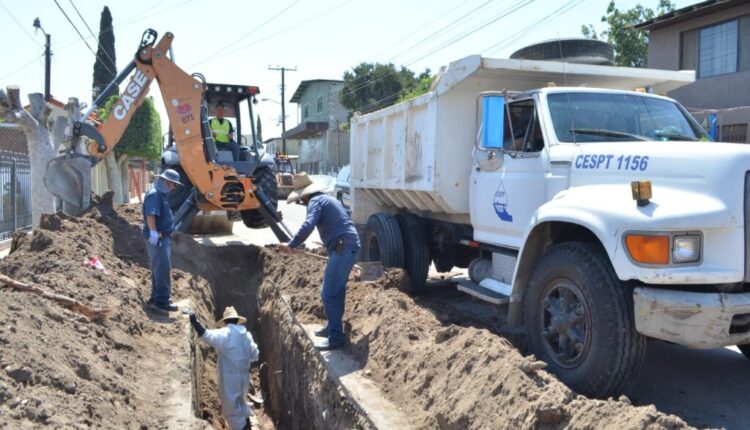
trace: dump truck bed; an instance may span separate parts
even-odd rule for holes
[[[486,58],[471,56],[452,63],[440,73],[430,92],[417,98],[369,114],[353,117],[351,130],[352,176],[351,183],[354,190],[355,222],[365,222],[374,205],[383,208],[402,209],[440,219],[468,223],[469,203],[469,182],[473,148],[477,133],[476,102],[478,94],[487,91],[526,91],[551,85],[577,87],[583,86],[631,90],[642,88],[662,94],[694,81],[694,71],[673,71],[577,64],[557,62]]]

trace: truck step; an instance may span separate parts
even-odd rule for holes
[[[457,289],[460,291],[473,296],[481,300],[498,305],[509,303],[510,299],[509,296],[492,290],[479,285],[467,279],[457,280]]]

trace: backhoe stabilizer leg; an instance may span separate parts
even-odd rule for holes
[[[174,221],[175,231],[186,233],[189,229],[195,216],[199,210],[196,201],[196,190],[193,186],[193,188],[188,196],[174,215]]]
[[[292,234],[288,227],[283,222],[280,215],[273,206],[268,198],[262,190],[258,187],[255,191],[255,194],[261,205],[257,210],[258,210],[266,223],[276,236],[280,242],[284,243],[290,241]]]

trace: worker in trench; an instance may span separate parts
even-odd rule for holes
[[[217,329],[206,329],[193,312],[189,312],[189,319],[200,340],[217,349],[218,359],[219,395],[222,409],[222,413],[232,430],[251,430],[251,422],[252,410],[246,399],[248,394],[251,363],[257,361],[259,357],[259,350],[255,343],[251,334],[246,329],[244,325],[246,318],[238,315],[234,307],[229,306],[225,310],[220,321],[225,323],[225,327]]]
[[[343,330],[343,320],[347,279],[359,255],[360,245],[359,238],[351,218],[338,200],[324,193],[326,184],[313,182],[305,172],[294,176],[293,190],[288,197],[288,203],[299,202],[307,207],[306,219],[298,231],[288,244],[280,245],[283,250],[290,252],[295,248],[300,247],[316,227],[328,254],[328,260],[324,275],[321,296],[327,319],[327,326],[315,332],[315,336],[326,337],[326,341],[314,344],[316,348],[322,350],[340,349],[348,343]]]
[[[147,303],[148,308],[156,312],[166,314],[177,311],[178,307],[171,302],[171,235],[174,229],[173,215],[166,196],[169,192],[182,185],[179,180],[179,174],[171,169],[167,169],[157,176],[153,187],[146,193],[143,203],[143,215],[144,223],[142,234],[147,243],[147,250],[150,264],[152,285],[151,296]]]

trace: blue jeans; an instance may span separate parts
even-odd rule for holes
[[[346,286],[349,275],[357,259],[359,251],[359,247],[355,246],[345,246],[341,255],[339,255],[334,251],[329,253],[328,262],[324,274],[322,290],[322,300],[325,312],[328,320],[329,344],[335,346],[343,345],[346,341],[343,329],[343,317],[345,306],[345,302]]]
[[[150,261],[152,288],[150,301],[156,305],[164,307],[169,305],[171,296],[171,281],[170,277],[171,267],[171,237],[162,237],[155,246],[146,243],[148,253]]]

